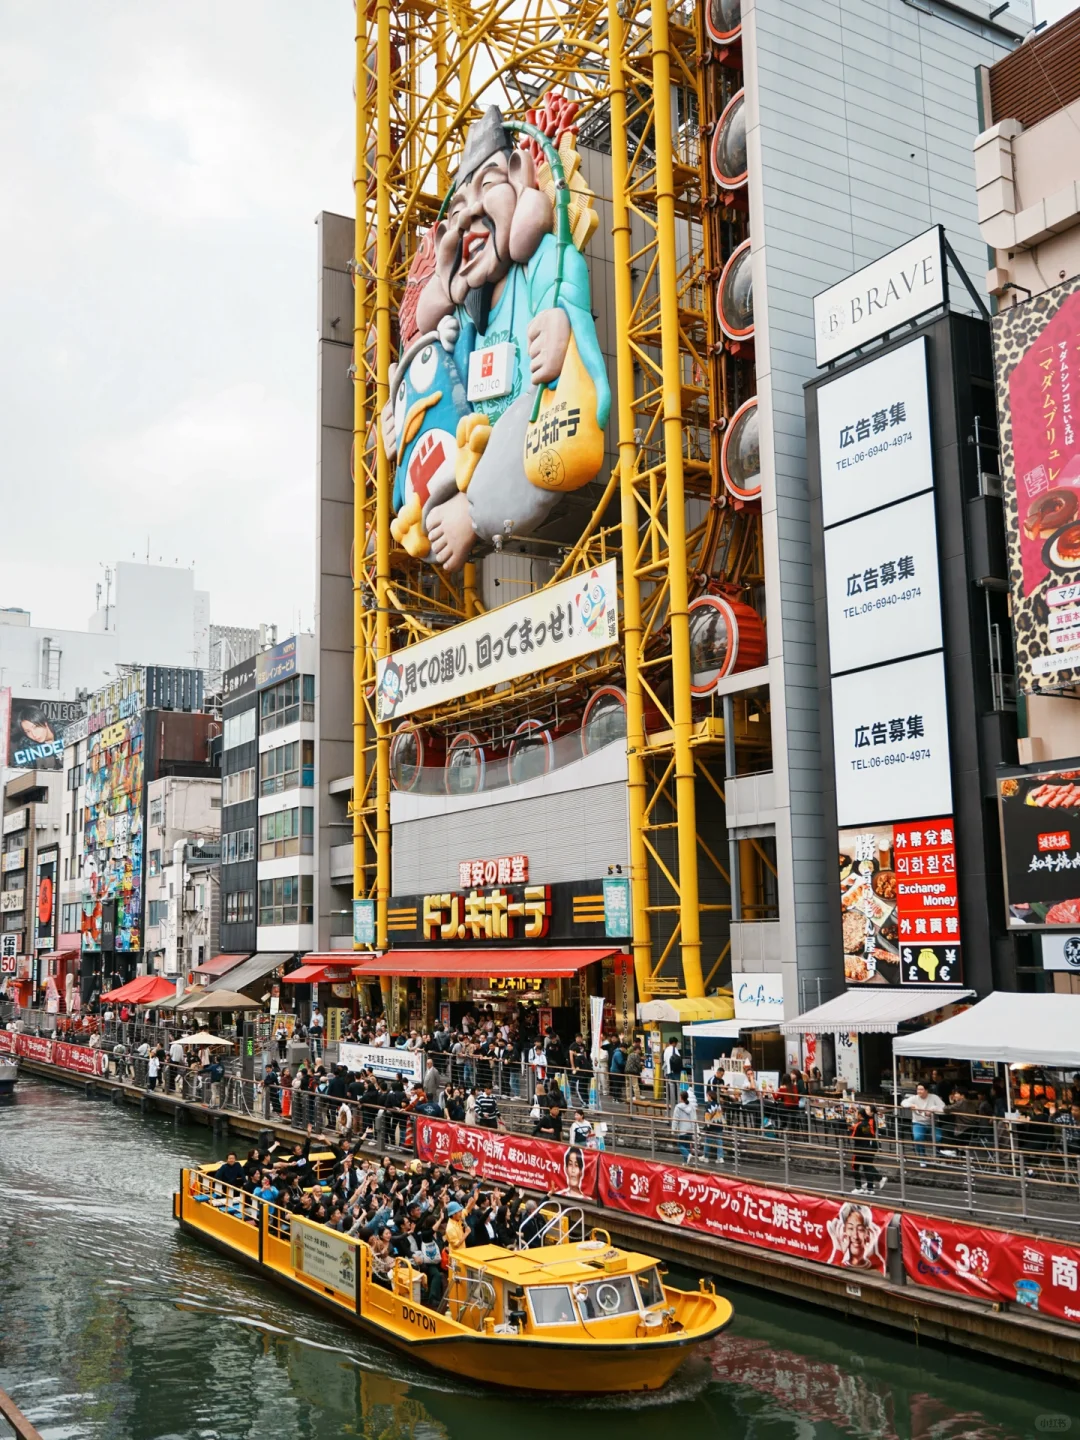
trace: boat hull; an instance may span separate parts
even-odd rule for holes
[[[702,1343],[716,1336],[731,1320],[731,1306],[719,1301],[716,1323],[691,1335],[679,1334],[607,1343],[585,1340],[563,1343],[533,1337],[466,1332],[403,1295],[380,1287],[358,1305],[292,1274],[286,1264],[270,1260],[264,1253],[269,1242],[262,1235],[257,1246],[232,1244],[219,1219],[201,1208],[183,1204],[183,1192],[177,1196],[176,1216],[183,1232],[303,1299],[308,1300],[375,1339],[434,1368],[471,1381],[508,1390],[577,1395],[659,1391]],[[254,1227],[245,1227],[252,1240]]]

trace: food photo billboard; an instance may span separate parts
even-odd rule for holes
[[[992,329],[1018,685],[1024,693],[1058,691],[1080,683],[1080,276],[993,316]]]
[[[848,985],[868,984],[958,986],[963,980],[954,820],[950,815],[920,821],[842,829],[839,833],[839,869],[845,978]]]
[[[1080,758],[1059,768],[1005,776],[997,780],[1007,903],[1007,924],[1014,929],[1080,928]]]

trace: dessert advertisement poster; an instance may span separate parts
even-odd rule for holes
[[[1019,684],[1025,692],[1058,690],[1080,681],[1080,278],[1000,313],[993,321],[996,380],[1001,423],[1002,467]]]

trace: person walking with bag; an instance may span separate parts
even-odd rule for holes
[[[872,1193],[875,1187],[883,1189],[887,1181],[873,1163],[873,1158],[879,1147],[874,1124],[869,1112],[861,1107],[850,1132],[852,1144],[852,1171],[856,1184],[852,1194],[867,1195]]]

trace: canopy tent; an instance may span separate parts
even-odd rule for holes
[[[1080,995],[1053,993],[1036,994],[995,992],[963,1012],[915,1034],[893,1041],[894,1055],[939,1059],[987,1061],[1080,1069]]]
[[[218,979],[234,969],[244,961],[250,958],[250,951],[237,954],[231,954],[225,953],[217,955],[205,961],[194,970],[194,974],[198,981]]]
[[[719,1020],[692,1022],[683,1026],[683,1035],[693,1039],[737,1039],[742,1031],[760,1029],[776,1029],[778,1022],[774,1020],[754,1019],[755,1020],[723,1019]]]
[[[899,1024],[931,1013],[943,1007],[967,999],[975,992],[967,989],[942,990],[925,987],[907,987],[895,989],[884,986],[851,989],[794,1019],[782,1022],[779,1027],[784,1034],[855,1033],[875,1033],[896,1034]]]
[[[162,1001],[158,1003],[157,1008],[162,1011],[175,1010],[179,1008],[184,1002],[192,997],[196,992],[194,989],[189,987],[179,994],[175,994],[170,998]],[[200,987],[199,993],[206,993],[205,989]]]
[[[340,957],[329,963],[312,963],[313,960],[317,962],[320,957],[308,956],[298,969],[283,976],[283,982],[292,984],[305,983],[319,983],[323,981],[347,980],[353,977],[356,966],[349,958]]]
[[[730,994],[696,998],[678,997],[640,1002],[637,1007],[638,1018],[643,1021],[662,1022],[677,1024],[684,1024],[695,1021],[725,1021],[734,1019],[734,1001]]]
[[[518,977],[569,977],[589,965],[620,952],[619,947],[610,945],[599,949],[506,949],[482,948],[473,950],[439,949],[416,951],[395,950],[357,960],[353,956],[351,974],[363,980],[384,976],[397,976],[441,978],[479,976]],[[342,965],[342,956],[331,955],[306,956],[305,968],[315,962]],[[297,972],[285,978],[291,980]]]
[[[212,982],[208,988],[209,992],[227,988],[233,991],[240,991],[260,981],[291,959],[294,952],[278,953],[260,952],[242,961],[239,965],[230,969],[224,978]]]
[[[225,1037],[217,1036],[205,1031],[201,1031],[193,1035],[181,1037],[179,1043],[184,1046],[204,1046],[209,1048],[220,1047],[231,1048],[236,1042]]]
[[[210,991],[199,990],[185,997],[175,1008],[179,1011],[199,1011],[214,1012],[261,1009],[263,1003],[231,990]]]
[[[175,983],[162,976],[149,975],[139,977],[102,995],[101,1000],[118,1001],[147,1005],[154,1005],[163,1000],[175,997],[176,991]]]

